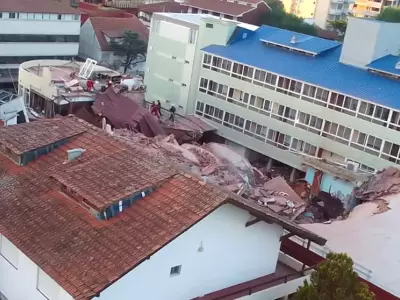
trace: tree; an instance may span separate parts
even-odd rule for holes
[[[376,18],[378,20],[395,23],[400,23],[400,8],[392,7],[388,7],[386,8],[380,12]]]
[[[351,258],[345,254],[340,254],[330,253],[325,261],[318,265],[316,271],[311,274],[310,283],[305,282],[303,287],[300,287],[294,297],[294,300],[375,300],[375,295],[371,292],[370,292],[367,285],[359,281],[357,273],[353,269],[353,262]]]
[[[120,42],[113,40],[110,42],[110,46],[114,54],[118,56],[122,57],[122,65],[124,68],[124,74],[129,69],[139,63],[144,62],[146,58],[147,44],[146,42],[140,39],[138,33],[131,31],[126,31],[123,37]]]
[[[338,31],[339,34],[343,36],[345,33],[347,26],[348,23],[347,20],[338,20],[334,21],[328,21],[329,25],[333,27],[334,29]]]
[[[293,31],[307,34],[312,35],[316,35],[316,29],[314,26],[307,23],[302,18],[298,17],[294,14],[286,13],[282,4],[282,2],[275,0],[266,0],[266,2],[271,9],[271,10],[260,18],[259,23]]]

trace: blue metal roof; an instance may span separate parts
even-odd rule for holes
[[[309,56],[275,47],[266,45],[260,41],[264,36],[264,31],[272,31],[277,29],[267,26],[262,26],[246,39],[239,40],[226,46],[216,45],[212,45],[202,49],[206,52],[230,59],[245,64],[279,74],[342,93],[389,107],[400,109],[400,82],[392,79],[381,76],[353,66],[341,64],[339,61],[341,50],[341,45],[315,56]]]
[[[370,63],[367,67],[373,69],[388,73],[394,74],[400,76],[400,69],[396,69],[396,64],[400,62],[400,57],[392,55],[387,55]]]
[[[297,50],[304,51],[315,54],[319,54],[325,51],[336,47],[342,44],[338,43],[340,42],[328,40],[316,37],[281,29],[268,26],[264,26],[259,28],[259,33],[262,37],[259,40],[295,49]],[[291,42],[294,37],[296,42]]]

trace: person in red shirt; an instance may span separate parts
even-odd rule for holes
[[[151,107],[150,105],[150,110],[151,114],[157,117],[158,118],[160,118],[159,111],[158,107],[154,101],[153,100]]]
[[[87,87],[87,90],[90,92],[94,90],[94,83],[93,81],[89,79],[89,81],[88,79],[86,83]]]

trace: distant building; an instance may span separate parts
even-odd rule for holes
[[[116,56],[110,46],[111,41],[121,41],[126,31],[132,31],[138,33],[140,38],[146,42],[148,39],[148,29],[135,15],[130,18],[96,17],[89,18],[81,28],[81,38],[79,48],[79,57],[84,59],[89,58],[96,60],[101,65],[123,72],[123,57]],[[129,70],[130,73],[142,73],[144,70],[144,65],[145,57],[141,57],[138,59],[139,63],[134,68]]]
[[[0,211],[4,212],[0,219],[0,298],[9,300],[32,299],[66,300],[76,299],[125,300],[140,299],[153,300],[222,299],[234,299],[244,296],[246,300],[267,299],[279,299],[291,294],[308,279],[312,268],[286,254],[291,248],[280,249],[281,243],[294,235],[307,241],[309,246],[315,244],[323,246],[327,241],[250,199],[245,199],[205,183],[202,179],[186,174],[165,162],[156,161],[150,154],[75,117],[71,116],[0,128],[0,153],[2,190],[0,194]],[[313,256],[305,247],[299,246],[307,254]]]
[[[249,0],[235,1],[221,0],[217,1],[211,0],[184,0],[181,4],[187,8],[189,13],[208,14],[219,17],[243,22],[251,24],[259,24],[261,16],[265,15],[270,9],[264,0]]]
[[[142,5],[137,8],[138,13],[137,14],[139,19],[148,27],[150,27],[151,18],[154,13],[187,13],[188,9],[187,7],[183,6],[180,2],[170,1],[165,1],[167,2],[162,2]]]
[[[42,58],[51,59],[70,59],[76,57],[78,53],[80,29],[80,11],[72,7],[69,1],[64,1],[42,0],[32,5],[32,1],[26,0],[2,0],[0,3],[0,86],[11,88],[14,83],[18,82],[18,70],[19,64],[25,61]]]
[[[389,7],[398,7],[400,3],[398,0],[391,0],[373,1],[369,1],[355,0],[355,1],[352,7],[351,12],[355,17],[370,18],[375,18],[384,8]]]
[[[329,21],[333,21],[346,20],[349,13],[349,7],[353,0],[289,0],[283,0],[282,2],[284,6],[286,12],[291,13],[299,17],[306,19],[314,19],[313,24],[323,29],[331,29],[331,26],[329,25]]]

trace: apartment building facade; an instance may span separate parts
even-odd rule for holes
[[[371,0],[373,1],[367,0],[356,0],[354,4],[352,5],[351,12],[355,17],[370,18],[375,18],[384,8],[389,7],[395,7],[399,6],[400,2],[397,0]]]
[[[68,1],[61,2],[49,0],[39,1],[34,7],[31,1],[23,0],[18,1],[10,0],[3,0],[0,4],[0,84],[6,85],[17,81],[19,64],[25,61],[40,58],[58,58],[67,59],[74,58],[78,53],[80,29],[80,12],[71,6]]]
[[[307,20],[310,22],[312,21],[315,25],[325,30],[332,29],[328,21],[333,21],[346,20],[349,13],[349,8],[352,4],[354,0],[283,0],[282,2],[284,6],[286,12],[290,13]]]

